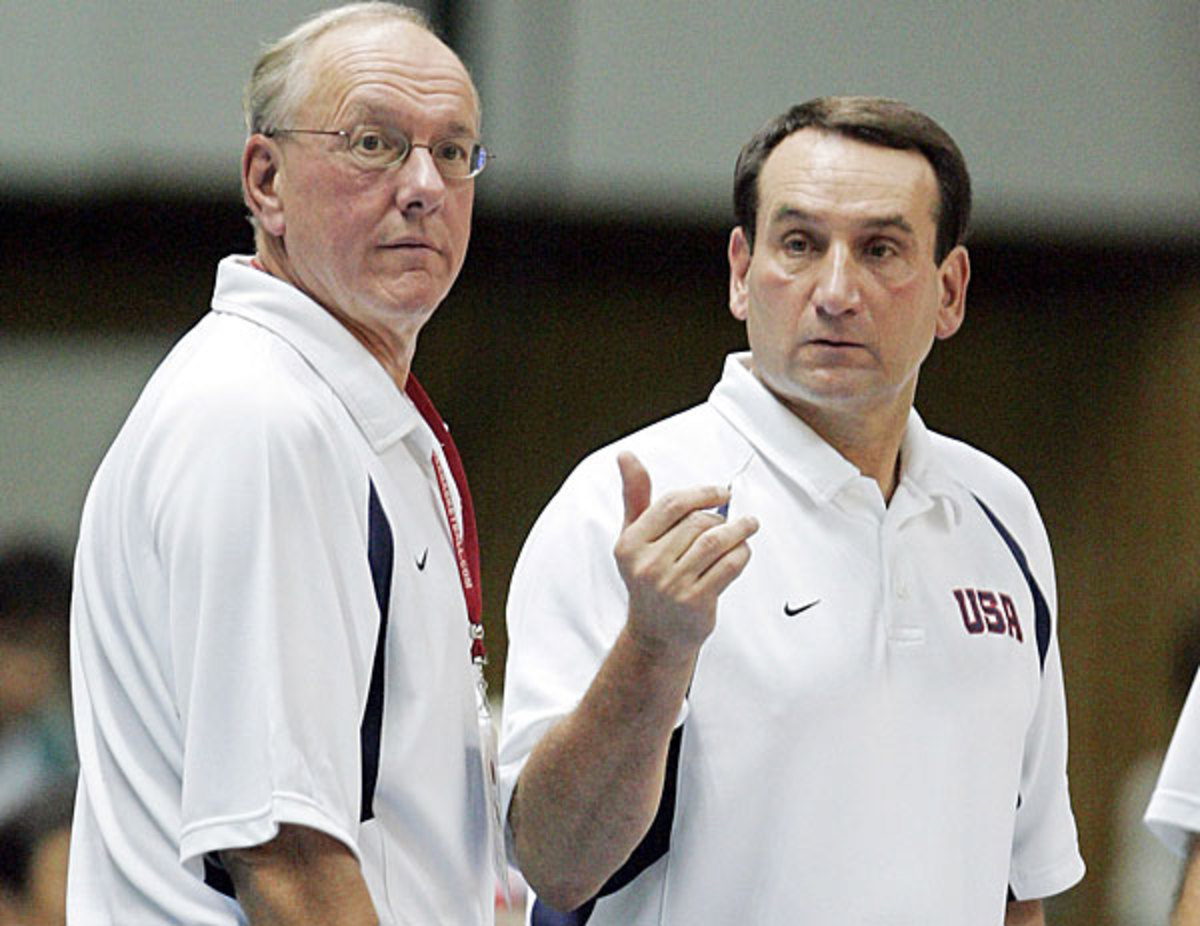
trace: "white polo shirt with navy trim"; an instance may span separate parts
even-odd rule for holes
[[[731,485],[730,517],[751,513],[761,521],[747,569],[720,598],[716,629],[702,649],[681,722],[672,739],[664,797],[650,834],[596,899],[566,917],[533,902],[530,922],[682,926],[700,923],[971,926],[1003,923],[1007,898],[1040,898],[1063,891],[1084,875],[1066,777],[1067,736],[1063,684],[1055,632],[1055,586],[1049,543],[1029,491],[1010,470],[966,444],[929,432],[913,411],[901,450],[901,480],[888,506],[876,485],[811,431],[755,378],[744,354],[731,356],[708,402],[625,438],[582,462],[536,522],[517,563],[508,605],[509,642],[501,756],[502,803],[506,809],[522,765],[539,738],[579,701],[625,621],[627,598],[611,552],[624,517],[617,452],[632,450],[648,468],[655,498],[670,489],[704,484]]]
[[[492,922],[493,880],[487,847],[487,817],[466,609],[432,458],[438,441],[409,400],[359,342],[324,309],[284,282],[233,256],[219,264],[211,312],[181,340],[155,372],[100,467],[85,503],[77,555],[72,623],[72,676],[81,772],[71,849],[68,900],[72,926],[146,926],[170,922],[217,926],[246,922],[216,852],[267,842],[284,822],[312,827],[342,841],[358,857],[382,924],[476,924]]]
[[[1145,814],[1145,823],[1165,845],[1180,857],[1186,856],[1196,835],[1200,833],[1200,674],[1196,675],[1179,717],[1157,782]]]

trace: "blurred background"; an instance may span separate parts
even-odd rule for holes
[[[493,691],[502,687],[506,580],[527,529],[574,462],[601,443],[706,397],[725,353],[746,343],[726,308],[731,172],[740,144],[767,119],[810,96],[850,92],[898,96],[931,113],[957,138],[971,167],[977,193],[967,325],[928,360],[917,404],[929,424],[1000,457],[1025,478],[1039,501],[1057,555],[1061,645],[1071,721],[1070,779],[1089,876],[1050,908],[1054,924],[1162,924],[1175,867],[1142,839],[1139,817],[1195,662],[1188,633],[1200,620],[1200,63],[1200,4],[1195,0],[816,2],[809,1],[418,2],[474,72],[484,103],[484,140],[499,156],[477,183],[476,225],[464,274],[423,335],[415,369],[450,423],[468,466],[479,515]],[[0,549],[69,556],[87,482],[154,364],[206,309],[217,259],[252,248],[238,189],[241,87],[260,46],[327,4],[300,0],[153,2],[149,0],[0,0]],[[41,579],[17,584],[16,598],[34,596]],[[0,674],[19,664],[0,651]]]

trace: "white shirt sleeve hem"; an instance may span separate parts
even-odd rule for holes
[[[1200,832],[1200,803],[1195,796],[1160,789],[1153,794],[1145,815],[1146,826],[1167,848],[1179,857],[1186,856],[1193,835]]]
[[[1031,872],[1013,870],[1010,874],[1010,887],[1018,900],[1032,900],[1053,896],[1063,892],[1081,881],[1086,871],[1086,867],[1081,856],[1076,852],[1069,857],[1065,858],[1054,864]]]
[[[293,793],[275,793],[269,805],[254,813],[207,820],[192,824],[184,829],[180,843],[180,860],[184,864],[209,852],[248,847],[264,844],[277,836],[281,824],[293,824],[307,827],[329,835],[345,845],[361,864],[362,860],[358,845],[348,831],[306,796]]]

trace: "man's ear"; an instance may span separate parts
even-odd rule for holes
[[[285,229],[284,209],[281,195],[283,186],[279,147],[273,140],[255,132],[247,141],[242,156],[242,181],[244,202],[264,232],[276,237],[282,236]]]
[[[945,339],[956,333],[964,320],[966,296],[970,275],[970,265],[968,252],[964,246],[958,245],[946,256],[938,270],[939,302],[936,330],[936,338]]]
[[[749,302],[747,286],[747,277],[751,261],[751,249],[742,226],[737,226],[731,232],[728,248],[728,258],[730,270],[729,291],[729,306],[731,313],[737,320],[744,321],[748,318]]]

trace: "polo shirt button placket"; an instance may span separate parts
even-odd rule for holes
[[[898,526],[885,526],[883,530],[883,559],[886,619],[889,638],[893,642],[911,644],[925,642],[925,630],[921,625],[907,622],[911,612],[909,605],[911,590],[903,560],[899,552],[902,548]]]

